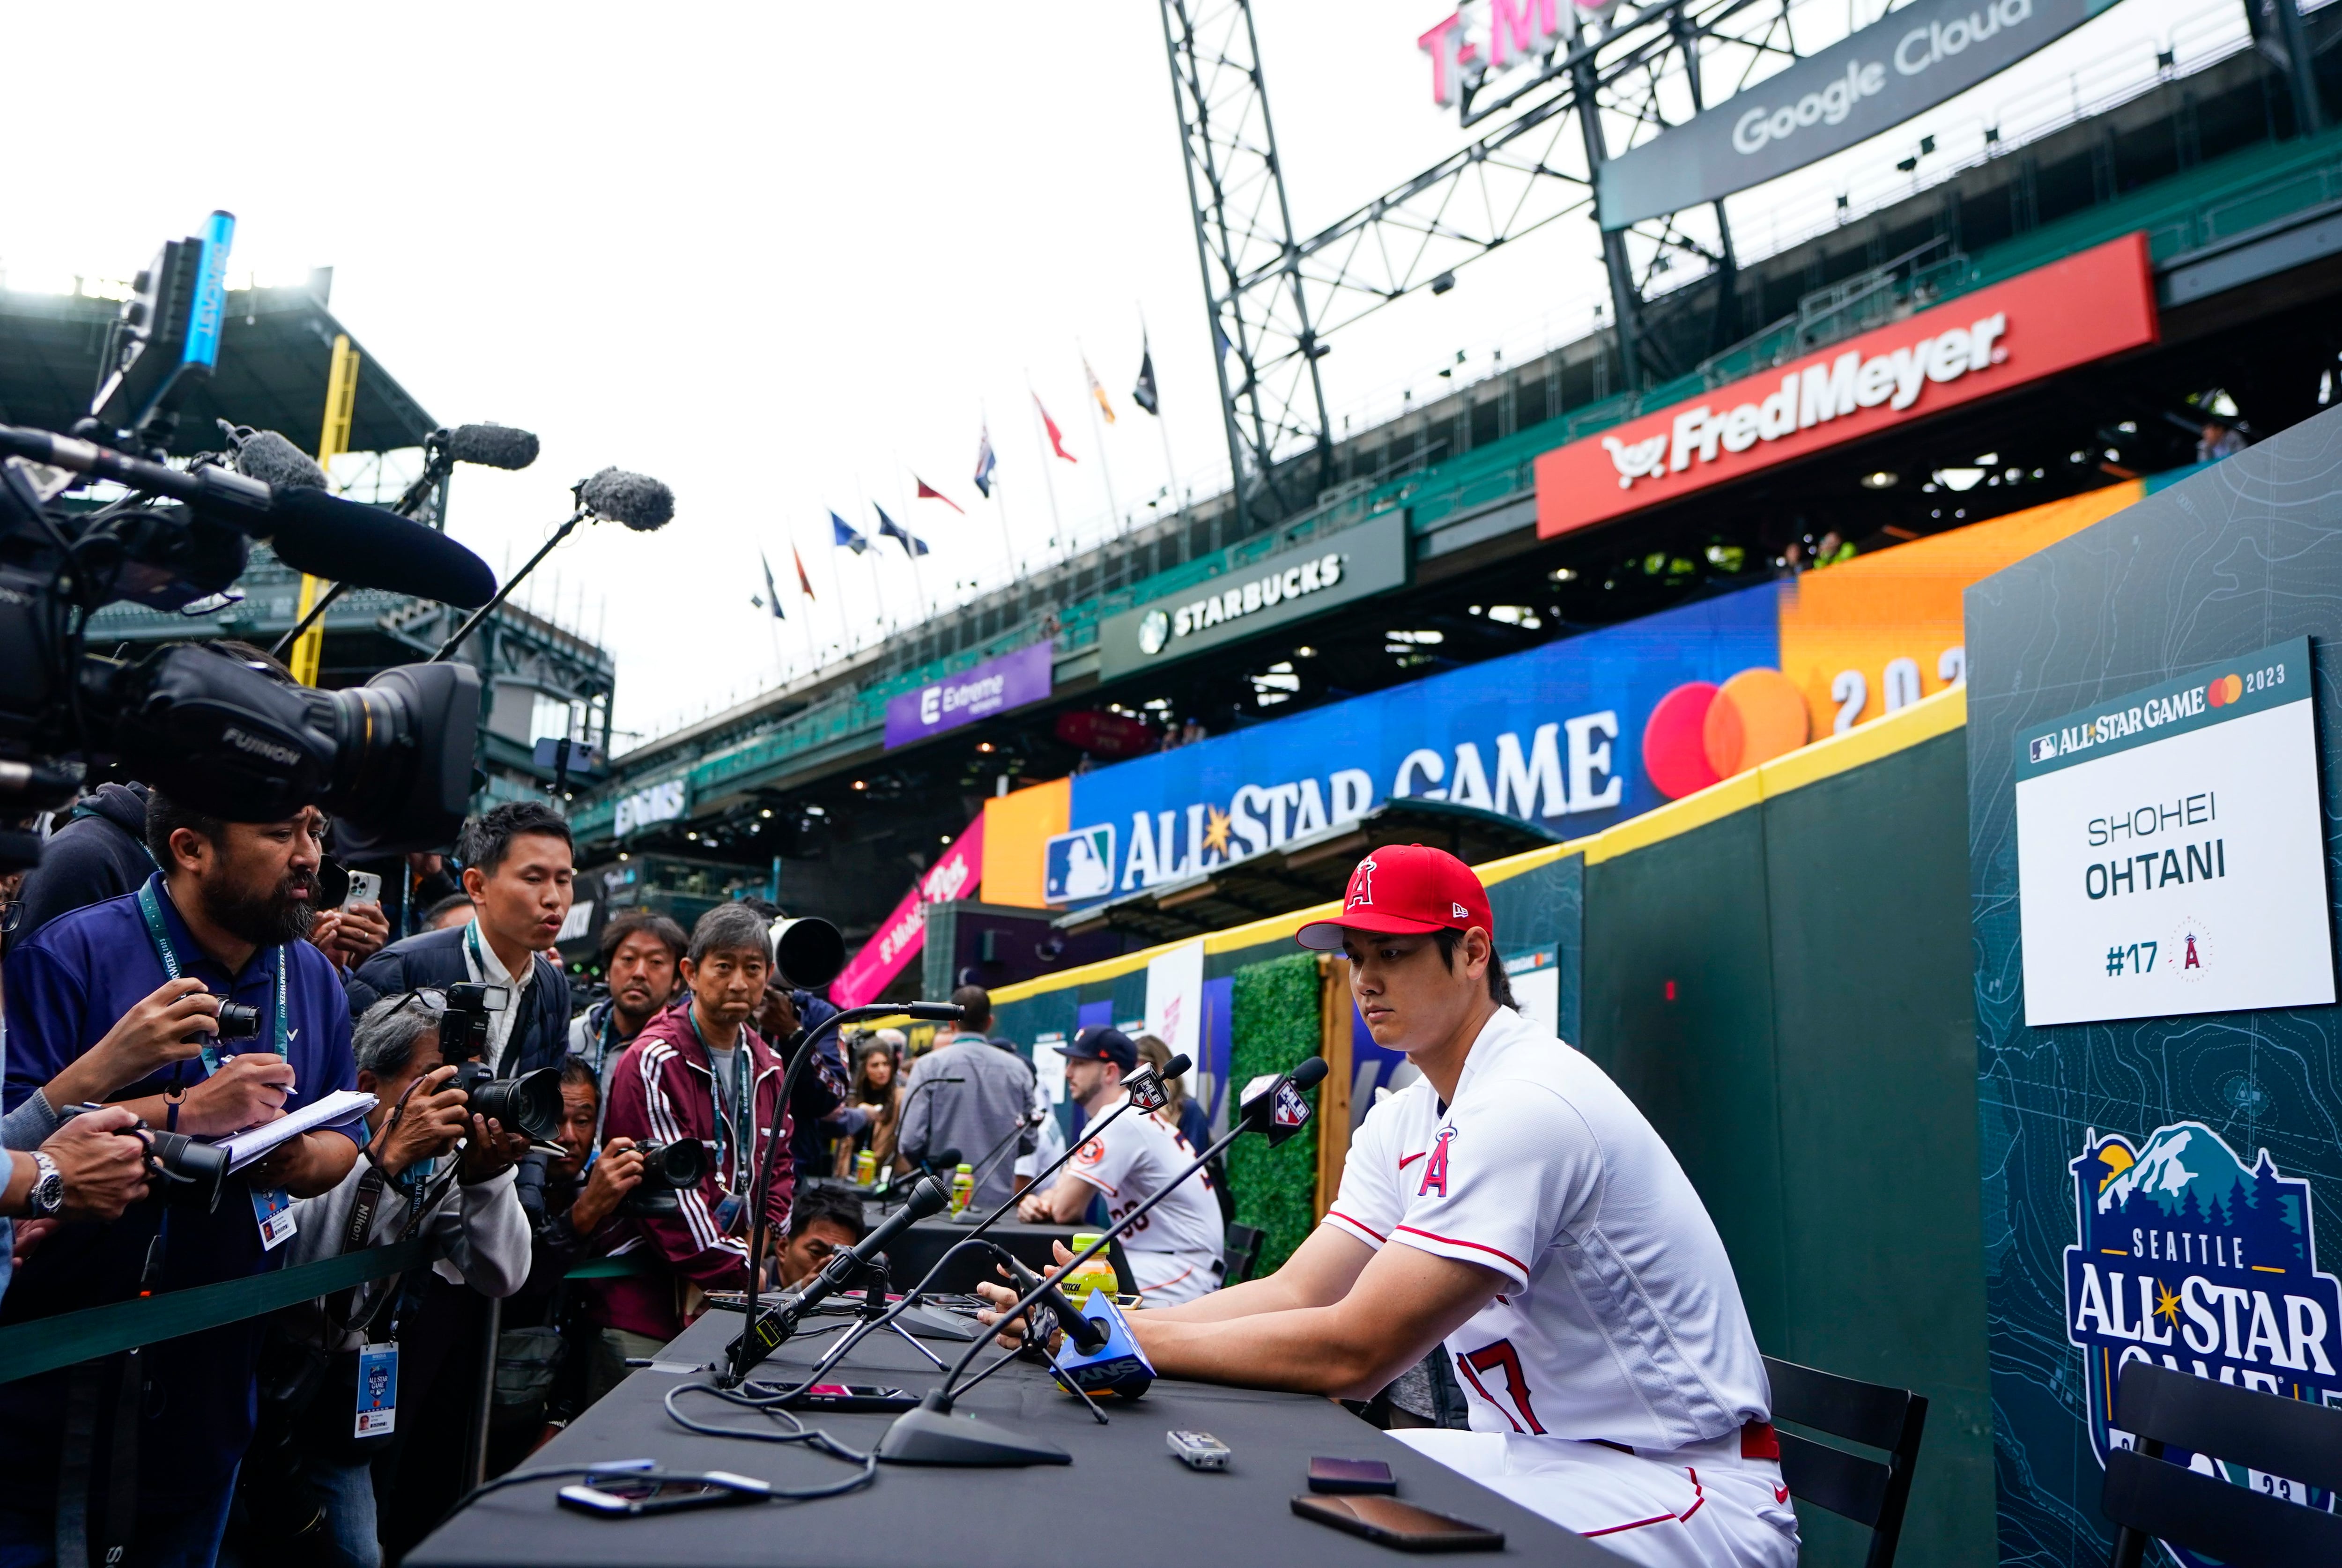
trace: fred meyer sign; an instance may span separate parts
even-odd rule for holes
[[[2028,1026],[2331,1004],[2335,999],[2308,647],[2301,637],[2018,734],[2016,763],[2020,916]]]
[[[2114,0],[1918,0],[1600,166],[1597,176],[1597,211],[1603,228],[1613,229],[1701,205],[1788,173],[1872,137],[1980,83],[2107,9]]]
[[[1406,541],[1404,513],[1396,512],[1227,572],[1203,584],[1109,618],[1100,625],[1101,678],[1111,679],[1313,615],[1402,584],[1406,577]]]
[[[1535,466],[1539,536],[1550,537],[1663,503],[2108,356],[2154,344],[2157,332],[2146,236],[2134,234],[1722,388],[1539,456]]]

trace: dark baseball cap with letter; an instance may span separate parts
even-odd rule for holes
[[[1126,1074],[1135,1071],[1138,1057],[1136,1044],[1125,1033],[1110,1025],[1096,1025],[1079,1032],[1072,1044],[1052,1047],[1056,1053],[1071,1060],[1091,1060],[1110,1062],[1117,1065]]]
[[[1327,952],[1340,952],[1346,930],[1382,934],[1426,934],[1441,930],[1462,932],[1476,925],[1493,938],[1493,920],[1486,891],[1473,870],[1454,855],[1435,848],[1413,844],[1382,846],[1360,861],[1351,876],[1339,916],[1302,925],[1296,936],[1303,947]]]

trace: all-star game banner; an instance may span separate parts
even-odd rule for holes
[[[2328,413],[2139,502],[1977,583],[1967,592],[1969,792],[1983,1220],[2001,1562],[2031,1565],[2104,1563],[2113,1532],[2099,1510],[2107,1453],[2132,1441],[2113,1421],[2122,1366],[2135,1360],[2284,1397],[2342,1404],[2342,1292],[2329,1268],[2342,1251],[2342,1127],[2333,1112],[2342,1065],[2342,1015],[2330,1001],[2336,870],[2342,863],[2342,413]],[[2211,880],[2165,879],[2157,837],[2152,894],[2138,890],[2145,848],[2113,830],[2124,812],[2133,837],[2148,824],[2129,794],[2157,769],[2224,768],[2262,726],[2289,724],[2308,744],[2263,755],[2255,776],[2221,777]],[[2307,791],[2313,809],[2289,856],[2323,874],[2324,892],[2216,914],[2204,900],[2261,868],[2229,826],[2258,842],[2280,785]],[[2194,975],[2235,966],[2237,929],[2258,962],[2280,937],[2298,954],[2282,982],[2205,1008]],[[2199,1455],[2170,1455],[2203,1472],[2330,1513],[2335,1497]],[[2042,965],[2029,937],[2060,943],[2059,921],[2089,927],[2093,967]],[[2141,1008],[2150,938],[2177,963],[2164,1006]],[[2188,839],[2185,795],[2167,820],[2158,805],[2152,825]],[[2043,1006],[2028,984],[2062,984],[2080,1000]],[[2112,944],[2125,923],[2124,974],[2115,976]],[[2083,809],[2092,775],[2104,773],[2104,798]],[[2204,968],[2187,969],[2185,935],[2193,933]],[[2115,862],[2122,857],[2134,881],[2117,890]],[[2077,796],[2032,800],[2045,784]],[[2095,821],[2112,847],[2089,845]]]

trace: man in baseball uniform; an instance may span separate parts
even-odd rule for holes
[[[1470,868],[1441,851],[1413,844],[1379,849],[1356,866],[1338,917],[1302,927],[1302,945],[1347,954],[1356,1004],[1376,1044],[1405,1052],[1422,1077],[1374,1108],[1352,1143],[1337,1203],[1279,1271],[1176,1307],[1132,1314],[1133,1329],[1161,1374],[1367,1399],[1437,1344],[1445,1344],[1470,1407],[1471,1430],[1401,1430],[1391,1435],[1633,1562],[1667,1568],[1792,1568],[1797,1531],[1779,1468],[1766,1373],[1721,1238],[1676,1159],[1633,1104],[1586,1056],[1522,1020],[1494,945],[1488,896]]]
[[[1121,1082],[1137,1064],[1136,1045],[1118,1028],[1097,1026],[1083,1030],[1071,1045],[1054,1048],[1066,1058],[1066,1089],[1086,1117],[1084,1139],[1055,1183],[1046,1191],[1028,1191],[1019,1202],[1019,1218],[1030,1222],[1073,1223],[1087,1213],[1093,1198],[1103,1197],[1110,1224],[1152,1197],[1194,1161],[1196,1154],[1183,1134],[1140,1109],[1106,1120],[1127,1097]],[[1173,1190],[1121,1238],[1125,1254],[1147,1306],[1166,1306],[1189,1301],[1216,1288],[1223,1272],[1223,1224],[1209,1177],[1200,1171]]]

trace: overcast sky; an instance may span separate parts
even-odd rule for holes
[[[545,454],[525,474],[459,473],[450,530],[497,566],[519,561],[565,514],[570,484],[611,463],[668,481],[677,520],[655,536],[592,528],[562,546],[522,600],[602,638],[618,660],[618,728],[653,735],[734,702],[936,605],[1108,527],[1107,490],[1133,513],[1166,484],[1163,436],[1201,494],[1225,484],[1226,461],[1157,5],[1139,0],[972,5],[907,0],[882,6],[158,5],[13,7],[0,135],[16,174],[0,215],[0,270],[19,288],[77,272],[124,277],[215,206],[238,215],[235,266],[289,280],[313,265],[335,267],[333,309],[374,357],[444,423],[497,420],[538,431]],[[1261,48],[1296,224],[1306,234],[1450,152],[1463,137],[1432,104],[1416,36],[1449,9],[1443,0],[1256,0]],[[2034,59],[1896,133],[1732,204],[1745,252],[1763,253],[1827,216],[1837,190],[1882,196],[1919,135],[1934,129],[1954,159],[1990,124],[2042,121],[2139,80],[2176,31],[2183,64],[2243,32],[2235,0],[2128,0]],[[1449,388],[1433,374],[1464,350],[1466,376],[1576,335],[1603,286],[1594,225],[1571,216],[1471,272],[1444,298],[1410,298],[1338,339],[1324,367],[1336,426]],[[916,576],[892,543],[861,559],[830,546],[829,510],[870,533],[874,502],[935,545]],[[1152,333],[1166,425],[1130,405],[1143,315]],[[1001,507],[980,504],[969,479],[985,419],[999,456]],[[1028,380],[1081,461],[1042,464]],[[1799,12],[1802,45],[1847,28],[1846,0],[1814,0]],[[1082,373],[1085,352],[1120,417],[1099,444]],[[756,609],[761,550],[784,584],[786,624]],[[969,510],[912,500],[915,473]],[[787,587],[800,551],[818,602]]]

